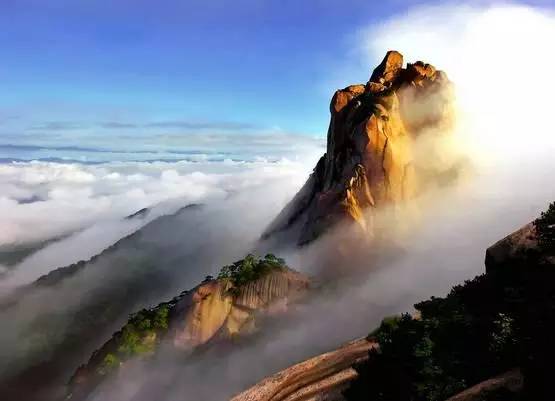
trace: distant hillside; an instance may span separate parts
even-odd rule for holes
[[[51,245],[62,241],[80,233],[80,229],[75,231],[71,232],[41,241],[25,244],[6,246],[0,246],[0,265],[6,267],[7,271],[5,272],[0,271],[0,281],[7,272],[16,268],[18,264],[19,264],[29,257]],[[149,208],[142,208],[136,212],[125,217],[124,220],[139,220],[144,218],[149,214],[150,210]],[[84,263],[85,261],[80,262]]]
[[[19,399],[26,394],[29,400],[45,397],[37,389],[49,389],[52,384],[62,384],[72,369],[98,345],[99,335],[111,333],[138,306],[157,302],[170,291],[177,291],[179,285],[176,277],[187,282],[188,271],[176,268],[184,262],[194,260],[190,253],[194,244],[183,245],[184,238],[190,227],[198,225],[199,213],[202,209],[202,205],[189,205],[172,214],[159,217],[90,259],[57,269],[42,277],[30,286],[24,288],[9,300],[4,300],[0,314],[1,320],[22,322],[20,338],[8,337],[18,331],[8,330],[0,334],[0,341],[13,342],[13,347],[6,347],[6,355],[0,355],[0,399]],[[43,311],[30,318],[26,318],[28,310]],[[39,332],[33,327],[41,327]],[[200,273],[194,272],[195,277]]]
[[[8,270],[36,252],[55,242],[56,242],[61,240],[72,234],[67,234],[67,235],[33,243],[21,245],[9,246],[4,246],[0,247],[0,264],[8,268]],[[0,279],[3,277],[0,271]]]

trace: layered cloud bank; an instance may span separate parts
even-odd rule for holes
[[[171,213],[187,204],[209,202],[225,199],[238,193],[247,193],[258,187],[279,188],[278,194],[266,200],[270,203],[285,202],[284,195],[300,186],[309,171],[310,165],[321,149],[314,147],[311,152],[306,152],[296,160],[282,159],[274,161],[259,158],[251,162],[224,161],[220,162],[115,162],[93,165],[75,163],[31,162],[20,162],[0,165],[0,185],[3,189],[0,199],[0,218],[3,228],[0,233],[0,251],[7,252],[20,249],[38,248],[13,266],[0,266],[0,289],[4,292],[14,287],[30,282],[53,269],[90,258],[121,238],[161,215]],[[124,219],[142,208],[151,208],[145,218]]]
[[[15,163],[0,165],[0,184],[3,190],[1,198],[0,218],[3,222],[3,229],[0,235],[0,246],[45,240],[83,227],[90,223],[105,219],[120,218],[169,199],[179,199],[184,204],[212,197],[221,198],[256,181],[299,173],[305,174],[308,170],[304,166],[305,160],[295,162],[284,159],[273,163],[262,159],[254,162],[235,162],[228,160],[218,163],[194,163],[183,161],[174,162],[132,163],[116,162],[99,165],[65,164],[46,162]]]

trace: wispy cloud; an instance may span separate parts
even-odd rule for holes
[[[31,130],[55,131],[74,130],[95,126],[106,129],[178,129],[190,131],[203,131],[210,130],[222,132],[239,131],[251,131],[257,129],[264,129],[262,126],[246,122],[228,121],[221,121],[179,120],[162,120],[160,121],[143,122],[123,121],[104,121],[97,124],[86,122],[52,121],[42,122],[34,125],[29,128]]]
[[[250,123],[226,121],[184,121],[164,121],[152,122],[144,125],[145,127],[154,128],[181,128],[185,129],[208,130],[212,129],[216,130],[233,131],[251,130],[262,127]]]
[[[140,127],[140,125],[134,123],[118,122],[114,122],[110,121],[112,122],[104,122],[99,125],[103,128],[112,129],[130,129]]]
[[[80,129],[85,127],[85,125],[81,123],[72,122],[64,121],[50,121],[31,126],[29,130],[56,131],[75,130]]]
[[[24,135],[16,136],[2,135],[3,141],[0,141],[0,163],[10,161],[34,160],[70,162],[97,163],[119,160],[134,161],[177,160],[201,161],[222,161],[226,159],[249,161],[261,157],[270,160],[278,160],[285,157],[296,161],[300,154],[324,152],[326,139],[322,136],[312,136],[272,129],[222,132],[203,130],[188,132],[181,131],[162,133],[128,129],[106,133],[95,131],[83,133],[76,131],[67,131],[43,133],[39,131],[29,131]]]
[[[126,122],[112,121],[100,123],[101,128],[114,129],[154,128],[172,128],[190,130],[198,130],[202,131],[206,130],[229,131],[240,131],[258,129],[263,128],[254,124],[244,122],[222,121],[199,121],[177,120],[168,120],[166,121],[157,121],[145,123]]]

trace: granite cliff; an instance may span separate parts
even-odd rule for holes
[[[403,68],[403,57],[399,52],[389,51],[379,66],[375,68],[368,83],[349,86],[336,92],[331,101],[330,107],[331,117],[327,137],[327,151],[318,162],[313,172],[303,187],[271,224],[262,237],[266,238],[295,226],[300,225],[299,244],[308,243],[340,221],[353,221],[365,232],[372,234],[372,213],[366,211],[390,205],[399,205],[415,196],[429,178],[442,175],[445,171],[435,170],[433,146],[434,138],[447,134],[453,122],[452,86],[445,73],[428,64],[418,61]],[[416,141],[422,137],[427,137],[426,162],[422,163],[416,155]]]

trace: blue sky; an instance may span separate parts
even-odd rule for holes
[[[336,87],[367,80],[372,66],[361,65],[353,53],[357,46],[355,36],[359,30],[407,10],[424,2],[395,0],[375,2],[371,1],[289,0],[278,1],[250,0],[221,1],[183,0],[1,0],[0,8],[0,144],[28,144],[52,140],[76,147],[87,136],[105,138],[107,147],[119,135],[234,133],[284,132],[324,136],[327,128],[329,98]]]

